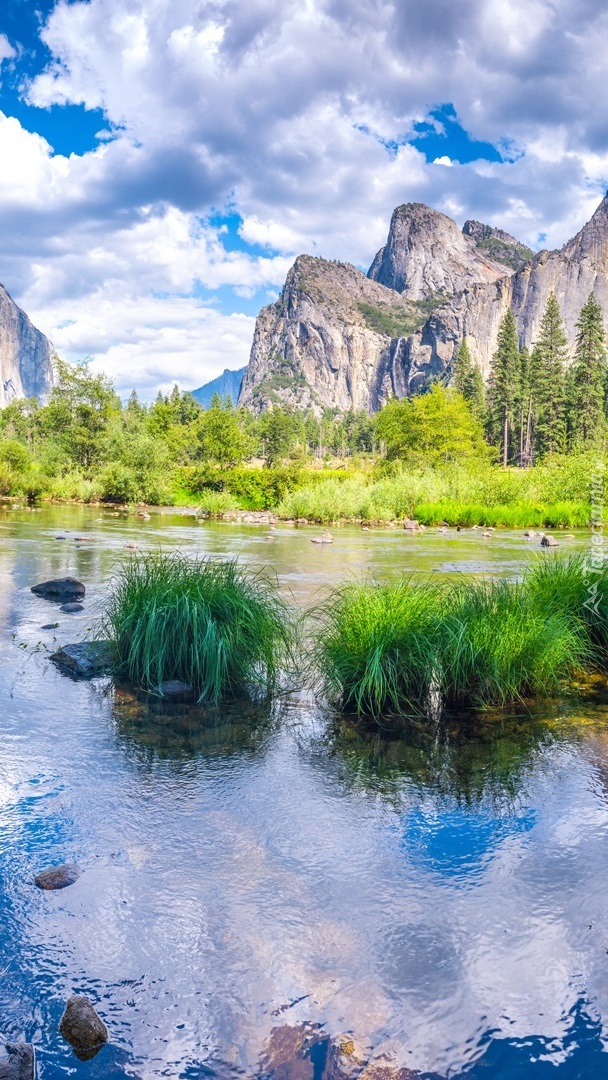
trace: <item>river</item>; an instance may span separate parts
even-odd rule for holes
[[[216,711],[148,706],[107,678],[77,683],[59,673],[47,658],[56,646],[85,637],[98,620],[113,568],[127,553],[126,542],[239,558],[250,565],[270,567],[296,604],[307,604],[338,580],[363,574],[490,572],[515,577],[537,544],[519,533],[437,532],[411,536],[397,530],[334,529],[333,545],[311,544],[322,529],[279,526],[270,541],[260,526],[203,523],[176,512],[153,513],[149,522],[96,507],[0,510],[0,1035],[35,1042],[40,1079],[262,1077],[322,1079],[328,1038],[349,1036],[371,1058],[381,1055],[427,1080],[534,1080],[608,1077],[608,707],[599,699],[555,703],[534,712],[405,727],[397,739],[346,722],[302,692],[268,710],[242,706]],[[79,1062],[57,1030],[69,994],[87,993],[108,1026],[111,1041],[92,1061]],[[84,612],[67,616],[29,590],[36,582],[68,572],[87,583]],[[292,1073],[279,1063],[280,1030],[306,1025],[316,1045]],[[35,872],[72,859],[85,871],[74,886],[46,894],[32,885]],[[577,549],[590,541],[582,534],[561,544]]]

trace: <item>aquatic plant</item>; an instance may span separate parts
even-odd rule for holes
[[[535,697],[541,698],[556,693],[577,670],[594,666],[600,631],[589,627],[578,582],[580,567],[574,562],[566,568],[549,556],[538,562],[520,584],[469,579],[456,585],[431,582],[420,584],[408,578],[385,584],[350,584],[336,588],[312,613],[314,646],[313,655],[319,687],[346,712],[377,718],[390,713],[405,715],[436,714],[440,708],[452,709],[499,707]],[[569,594],[566,584],[549,600],[552,584],[564,579],[573,595]],[[603,633],[608,640],[608,600]]]
[[[545,612],[566,614],[570,620],[579,622],[585,629],[589,642],[597,648],[597,664],[606,666],[601,654],[608,648],[608,566],[600,561],[595,566],[587,555],[575,554],[565,558],[558,554],[546,553],[536,558],[529,568],[525,578],[529,594],[536,604]]]
[[[550,609],[545,608],[525,581],[519,584],[500,582],[477,581],[465,583],[452,591],[450,604],[438,628],[439,688],[443,705],[449,709],[502,706],[533,697],[545,697],[557,692],[574,670],[590,660],[591,651],[583,624],[557,605]]]
[[[207,558],[190,558],[180,553],[132,556],[119,570],[114,581],[105,619],[107,636],[115,643],[119,673],[147,691],[159,693],[163,682],[176,679],[192,686],[200,702],[213,703],[248,692],[266,696],[278,687],[279,672],[291,656],[292,627],[289,609],[267,577],[239,566],[236,561],[217,561]]]
[[[378,718],[386,712],[422,714],[427,705],[437,664],[436,645],[436,624],[445,609],[446,591],[432,585],[416,585],[409,578],[382,585],[352,583],[337,588],[313,612],[313,664],[317,673],[317,682],[325,694],[345,710]]]

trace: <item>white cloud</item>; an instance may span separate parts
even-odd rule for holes
[[[17,55],[15,50],[10,43],[6,35],[0,32],[0,67],[2,62],[6,60],[14,59]]]
[[[373,0],[287,0],[280,6],[269,0],[90,0],[86,3],[58,1],[42,33],[53,60],[27,87],[28,102],[41,107],[74,103],[104,110],[111,139],[85,155],[56,156],[46,141],[0,114],[0,276],[59,346],[75,350],[88,344],[100,363],[111,365],[138,333],[143,357],[148,342],[139,312],[148,312],[155,340],[164,340],[167,350],[166,382],[177,365],[185,371],[199,363],[194,331],[176,334],[181,314],[217,326],[225,318],[227,341],[232,341],[233,318],[219,313],[213,297],[218,288],[246,298],[280,286],[292,257],[303,250],[367,265],[384,239],[393,206],[409,200],[425,201],[462,220],[469,215],[502,226],[534,246],[544,233],[550,246],[561,244],[578,229],[600,197],[608,171],[608,128],[603,109],[604,58],[608,41],[607,0],[474,0],[464,6],[433,0],[378,4]],[[448,144],[431,165],[407,140],[416,122],[441,102],[452,102],[472,137],[510,145],[515,150],[505,162],[460,164]],[[254,245],[254,253],[235,249],[233,238],[210,223],[226,209],[241,215],[240,244]],[[157,303],[172,330],[169,344],[151,315]],[[72,307],[79,338],[60,330]],[[14,59],[14,48],[0,35],[0,57]],[[232,346],[226,346],[210,375],[224,369]],[[107,304],[123,304],[116,320]],[[238,336],[239,365],[242,360],[242,331]]]

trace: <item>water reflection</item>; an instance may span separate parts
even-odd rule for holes
[[[274,1080],[336,1080],[354,1060],[389,1059],[403,1077],[540,1080],[549,1073],[561,1080],[606,1074],[607,1030],[608,723],[606,705],[560,703],[542,713],[452,722],[434,730],[414,724],[396,737],[356,727],[297,697],[270,711],[243,704],[220,712],[149,706],[108,680],[74,684],[52,668],[43,650],[23,652],[19,644],[74,640],[85,633],[92,603],[103,596],[109,569],[129,538],[191,545],[193,550],[237,551],[254,565],[271,557],[282,582],[304,600],[343,568],[371,562],[378,573],[414,559],[421,573],[447,561],[474,559],[475,538],[414,541],[344,530],[330,552],[319,552],[306,533],[285,535],[266,547],[255,530],[198,527],[180,517],[153,520],[144,526],[94,510],[54,508],[40,515],[4,515],[0,563],[0,1029],[5,1036],[33,1038],[38,1048],[40,1079],[270,1077]],[[110,1044],[91,1062],[79,1063],[56,1030],[66,998],[73,991],[89,995],[110,1030]],[[41,636],[48,608],[28,591],[33,581],[68,571],[87,577],[87,611]],[[34,872],[67,859],[78,862],[84,874],[61,894],[41,894],[32,884]],[[498,538],[488,556],[495,568],[516,564],[524,548],[515,535]],[[59,522],[94,537],[87,553],[53,537]],[[353,1042],[352,1060],[339,1049]]]

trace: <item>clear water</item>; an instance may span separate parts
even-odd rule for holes
[[[177,708],[167,713],[145,706],[106,679],[79,684],[59,674],[47,660],[53,646],[85,637],[126,543],[180,545],[272,566],[300,604],[348,573],[485,569],[515,576],[529,549],[521,534],[460,534],[336,531],[332,547],[309,543],[318,530],[280,528],[271,543],[262,527],[197,524],[170,513],[145,523],[94,509],[61,507],[36,512],[0,510],[0,1035],[35,1041],[42,1079],[260,1077],[272,1073],[272,1047],[280,1028],[310,1023],[327,1037],[350,1033],[371,1056],[387,1052],[395,1062],[427,1078],[608,1078],[608,707],[596,701],[556,706],[534,716],[499,716],[430,731],[410,728],[398,740],[355,728],[301,696],[271,712],[240,707],[217,714]],[[57,1031],[67,995],[88,993],[108,1025],[111,1041],[92,1061],[80,1063]],[[71,617],[29,592],[34,582],[69,572],[87,582],[85,612]],[[72,859],[86,871],[75,885],[59,893],[40,893],[31,882],[36,871]],[[324,1063],[322,1042],[300,1073],[320,1080]]]

